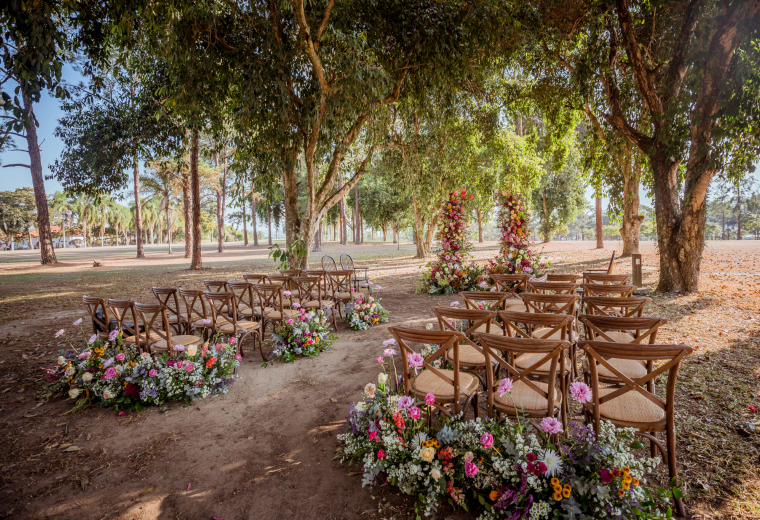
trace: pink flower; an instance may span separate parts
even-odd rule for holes
[[[614,476],[612,473],[606,470],[600,468],[599,473],[602,482],[606,484],[611,482],[613,480]]]
[[[460,302],[456,301],[450,303],[450,307],[458,307],[460,304]]]
[[[300,307],[300,304],[296,302],[295,301],[292,305],[292,308],[297,309],[301,308]]]
[[[185,367],[186,372],[189,372],[193,370],[194,366],[194,364],[193,363],[188,361]]]
[[[432,393],[427,393],[425,397],[425,402],[427,405],[432,406],[435,402],[435,395]]]
[[[89,344],[91,344],[95,342],[98,338],[97,334],[94,334],[89,338],[88,343]]]
[[[408,362],[409,368],[413,368],[417,374],[419,368],[423,367],[424,359],[419,353],[414,352],[409,354],[408,358]]]
[[[55,333],[55,338],[57,338],[65,333],[65,329],[61,329]]]
[[[91,352],[87,351],[79,354],[79,359],[83,359],[82,360],[89,358],[91,354]]]
[[[413,406],[414,402],[414,401],[411,397],[407,396],[402,396],[398,401],[397,406],[398,410],[407,410]]]
[[[181,369],[184,363],[184,361],[180,360],[181,361],[177,361],[175,366]]]
[[[229,340],[229,343],[234,345],[235,344],[237,343],[237,339],[235,337],[231,337]]]
[[[383,354],[386,356],[390,357],[395,355],[396,353],[396,351],[392,348],[387,348],[389,349],[385,349]]]
[[[506,378],[499,381],[497,391],[499,392],[499,396],[502,397],[507,393],[510,392],[513,386],[513,382],[510,378]]]
[[[292,295],[291,291],[287,291],[287,290],[282,292],[282,295],[288,297]]]
[[[465,462],[472,462],[473,458],[474,460],[474,454],[471,452],[469,451],[465,453],[464,458]]]
[[[417,406],[412,406],[409,410],[410,416],[414,419],[419,419],[421,414],[420,410]]]
[[[383,449],[380,449],[377,454],[378,461],[386,457],[386,455]]]
[[[376,357],[376,361],[378,364],[382,364],[384,360],[385,359],[381,356],[377,358]]]
[[[108,337],[108,341],[115,341],[120,332],[118,330],[114,330],[110,332]]]
[[[484,433],[480,438],[480,442],[483,447],[487,449],[490,449],[493,445],[494,439],[492,434],[490,433]]]
[[[82,318],[77,319],[75,322],[73,322],[74,327],[75,326],[80,325],[82,322],[83,321]]]
[[[535,454],[531,452],[526,455],[526,460],[531,463],[535,461],[537,457],[536,456]]]
[[[286,323],[288,324],[286,325],[292,325],[294,324],[294,320],[292,319],[288,319]]]
[[[557,434],[563,432],[562,425],[560,421],[553,417],[546,417],[541,421],[540,426],[541,430],[548,434]]]
[[[373,431],[369,433],[369,440],[372,441],[381,442],[379,436],[376,431]]]
[[[382,342],[383,346],[387,347],[387,346],[396,344],[396,340],[394,339],[389,339]]]
[[[241,361],[242,357],[240,354],[237,354],[236,357],[237,361]]]
[[[474,463],[470,462],[465,462],[465,475],[468,477],[473,477],[477,475],[479,471],[479,469]]]
[[[108,380],[116,376],[117,372],[115,368],[114,367],[110,367],[105,371],[104,376],[104,378]]]
[[[119,361],[124,361],[126,357],[124,353],[120,353],[116,355],[116,360]]]
[[[153,369],[152,368],[149,372],[149,377],[155,377],[157,374],[157,370]]]
[[[570,387],[570,392],[574,399],[581,403],[585,403],[591,401],[592,397],[592,390],[584,383],[579,381],[571,384]]]

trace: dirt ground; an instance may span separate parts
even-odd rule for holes
[[[227,395],[120,415],[111,410],[95,408],[67,415],[72,403],[60,398],[46,402],[39,397],[42,388],[40,367],[52,365],[65,337],[76,341],[82,334],[70,323],[86,314],[80,299],[85,294],[153,301],[148,288],[154,285],[201,286],[203,279],[235,278],[246,272],[272,271],[266,249],[231,245],[223,255],[212,251],[212,244],[204,244],[204,271],[190,272],[179,248],[170,257],[162,246],[150,246],[147,260],[135,260],[129,247],[64,251],[58,255],[63,264],[49,269],[36,265],[36,252],[0,252],[0,433],[6,444],[0,452],[0,518],[74,518],[361,519],[406,518],[414,500],[397,494],[387,485],[361,488],[360,468],[343,466],[332,459],[349,403],[359,398],[364,384],[377,379],[376,358],[392,324],[420,327],[433,320],[430,308],[458,298],[415,294],[422,262],[414,259],[412,246],[368,245],[342,247],[326,243],[325,254],[351,253],[358,264],[372,265],[371,276],[382,288],[379,295],[391,313],[390,322],[364,332],[349,331],[341,322],[333,349],[315,358],[262,368],[260,354],[247,346],[239,378]],[[662,342],[688,343],[698,349],[681,367],[677,404],[678,456],[690,511],[697,518],[760,518],[760,475],[758,471],[760,417],[747,407],[760,407],[760,330],[757,313],[760,288],[760,243],[709,242],[702,266],[701,292],[690,295],[656,295],[646,314],[665,316],[670,320],[659,336]],[[535,246],[551,258],[559,273],[603,266],[617,243],[596,251],[591,243],[566,242]],[[644,243],[645,284],[650,288],[657,280],[657,256],[651,243]],[[494,243],[478,245],[474,253],[479,260],[494,256],[498,247]],[[438,518],[472,518],[476,515],[444,509]],[[616,272],[630,272],[630,259],[616,261]],[[54,332],[65,327],[67,335],[55,340]],[[104,267],[92,268],[93,259],[103,260]]]

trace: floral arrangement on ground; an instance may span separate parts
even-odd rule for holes
[[[465,265],[465,261],[472,247],[467,238],[466,214],[464,204],[468,197],[465,189],[449,193],[449,198],[441,212],[441,227],[437,233],[441,246],[436,252],[438,256],[436,260],[427,264],[429,271],[423,274],[420,290],[433,294],[451,294],[470,289],[477,288],[477,282],[482,281],[483,269],[474,264]]]
[[[272,337],[274,348],[270,356],[270,360],[262,366],[266,366],[275,361],[294,362],[298,356],[313,357],[331,348],[332,340],[337,339],[331,332],[327,323],[327,318],[323,310],[307,311],[294,302],[293,308],[298,310],[299,314],[287,319],[280,325],[275,327]]]
[[[551,264],[534,253],[529,248],[529,233],[527,220],[530,215],[524,203],[517,194],[508,189],[499,191],[497,188],[496,192],[499,208],[499,222],[501,234],[500,240],[501,244],[498,257],[494,260],[489,261],[489,265],[486,269],[487,274],[517,274],[524,273],[529,275],[534,279],[543,278]]]
[[[375,299],[372,295],[367,296],[360,293],[353,302],[346,305],[345,312],[345,320],[352,330],[365,330],[379,323],[386,323],[388,320],[389,311],[384,308],[380,303],[381,298]]]
[[[444,498],[454,507],[481,507],[480,520],[511,519],[552,519],[667,518],[672,515],[669,507],[661,513],[658,504],[667,504],[673,495],[680,498],[680,489],[657,488],[656,495],[645,487],[645,476],[657,466],[659,458],[634,458],[633,450],[643,448],[631,429],[617,428],[608,422],[602,423],[598,436],[591,427],[571,423],[569,435],[561,438],[562,424],[555,418],[544,418],[538,428],[520,421],[465,420],[460,416],[443,419],[440,424],[429,428],[423,412],[435,403],[435,396],[429,393],[423,402],[398,394],[389,382],[399,380],[381,372],[377,385],[370,383],[365,386],[362,401],[351,405],[345,431],[337,436],[341,444],[336,457],[342,462],[363,464],[363,485],[371,485],[384,473],[384,481],[419,500],[414,507],[418,517],[433,515]],[[575,388],[574,395],[591,393],[584,383],[576,383],[586,388]],[[507,394],[509,384],[505,383],[502,388]]]
[[[235,373],[241,358],[237,351],[234,338],[223,340],[217,338],[200,346],[174,345],[172,353],[151,354],[139,351],[134,345],[123,345],[121,331],[112,331],[106,340],[93,334],[81,349],[71,345],[69,349],[62,350],[55,366],[46,369],[48,382],[47,395],[66,394],[76,402],[73,410],[80,410],[93,404],[120,409],[138,409],[147,405],[158,405],[171,400],[191,401],[217,393],[226,393],[237,377]],[[59,330],[56,337],[66,334],[64,330]]]

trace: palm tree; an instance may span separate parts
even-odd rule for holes
[[[153,199],[159,199],[159,207],[158,211],[164,211],[163,215],[166,225],[166,239],[169,244],[169,254],[172,254],[171,239],[171,229],[174,223],[173,205],[172,196],[176,190],[181,189],[182,179],[179,165],[173,161],[154,161],[146,170],[147,174],[141,177],[141,182],[145,190],[153,195]],[[161,243],[161,227],[159,224],[159,243]],[[158,219],[160,223],[161,217],[160,215]]]
[[[100,233],[101,247],[104,247],[104,241],[105,229],[109,221],[109,219],[114,203],[113,199],[108,195],[104,195],[99,198],[97,208],[100,227]]]
[[[127,230],[132,217],[128,208],[119,204],[114,204],[111,217],[113,226],[116,231],[116,242],[118,246],[119,232],[123,232],[125,242],[128,246]]]
[[[73,213],[70,208],[72,201],[66,196],[64,192],[56,191],[53,196],[50,203],[51,209],[51,220],[58,218],[61,222],[62,242],[62,247],[66,247],[65,230],[66,224],[71,225],[71,221],[73,218]]]
[[[88,231],[88,227],[92,221],[95,214],[93,200],[89,195],[82,194],[75,197],[73,200],[69,201],[69,207],[74,215],[77,217],[77,224],[82,228],[84,243],[84,247],[87,247]]]

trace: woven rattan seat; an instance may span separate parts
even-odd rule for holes
[[[507,394],[500,396],[498,392],[495,393],[494,398],[496,402],[509,408],[521,408],[532,411],[545,411],[547,408],[547,399],[543,397],[529,387],[522,381],[517,381],[513,386],[511,392],[511,397]],[[555,401],[562,402],[562,394],[560,390],[555,387]],[[540,382],[534,382],[534,384],[546,392],[549,386],[548,384]],[[496,386],[499,386],[497,381]]]
[[[454,394],[454,388],[452,384],[430,371],[424,370],[417,376],[415,385],[417,394],[423,396],[429,393],[434,393],[436,397],[453,398]],[[479,384],[478,380],[474,375],[464,372],[460,372],[459,376],[460,384],[460,393],[470,396],[477,390]],[[453,380],[455,375],[453,370],[438,370]]]
[[[260,322],[244,321],[238,321],[236,324],[237,329],[232,323],[225,324],[218,328],[222,333],[227,334],[238,334],[254,330],[260,328]]]
[[[523,354],[515,358],[515,366],[519,368],[528,368],[544,357],[544,355],[538,354]],[[542,375],[548,373],[550,369],[551,361],[547,361],[534,370],[537,375]],[[572,366],[569,357],[565,356],[565,372],[568,373]],[[550,339],[560,339],[551,337]]]
[[[661,423],[665,423],[665,411],[662,407],[658,406],[646,397],[636,392],[629,392],[603,403],[600,406],[600,415],[602,420],[611,420],[629,423],[644,423],[648,424]],[[600,398],[617,390],[617,388],[600,388],[599,392]]]
[[[196,336],[190,335],[172,335],[171,340],[172,347],[177,345],[181,345],[185,346],[199,344],[202,340],[202,338]],[[167,350],[167,340],[162,339],[152,344],[151,348],[154,350]]]

